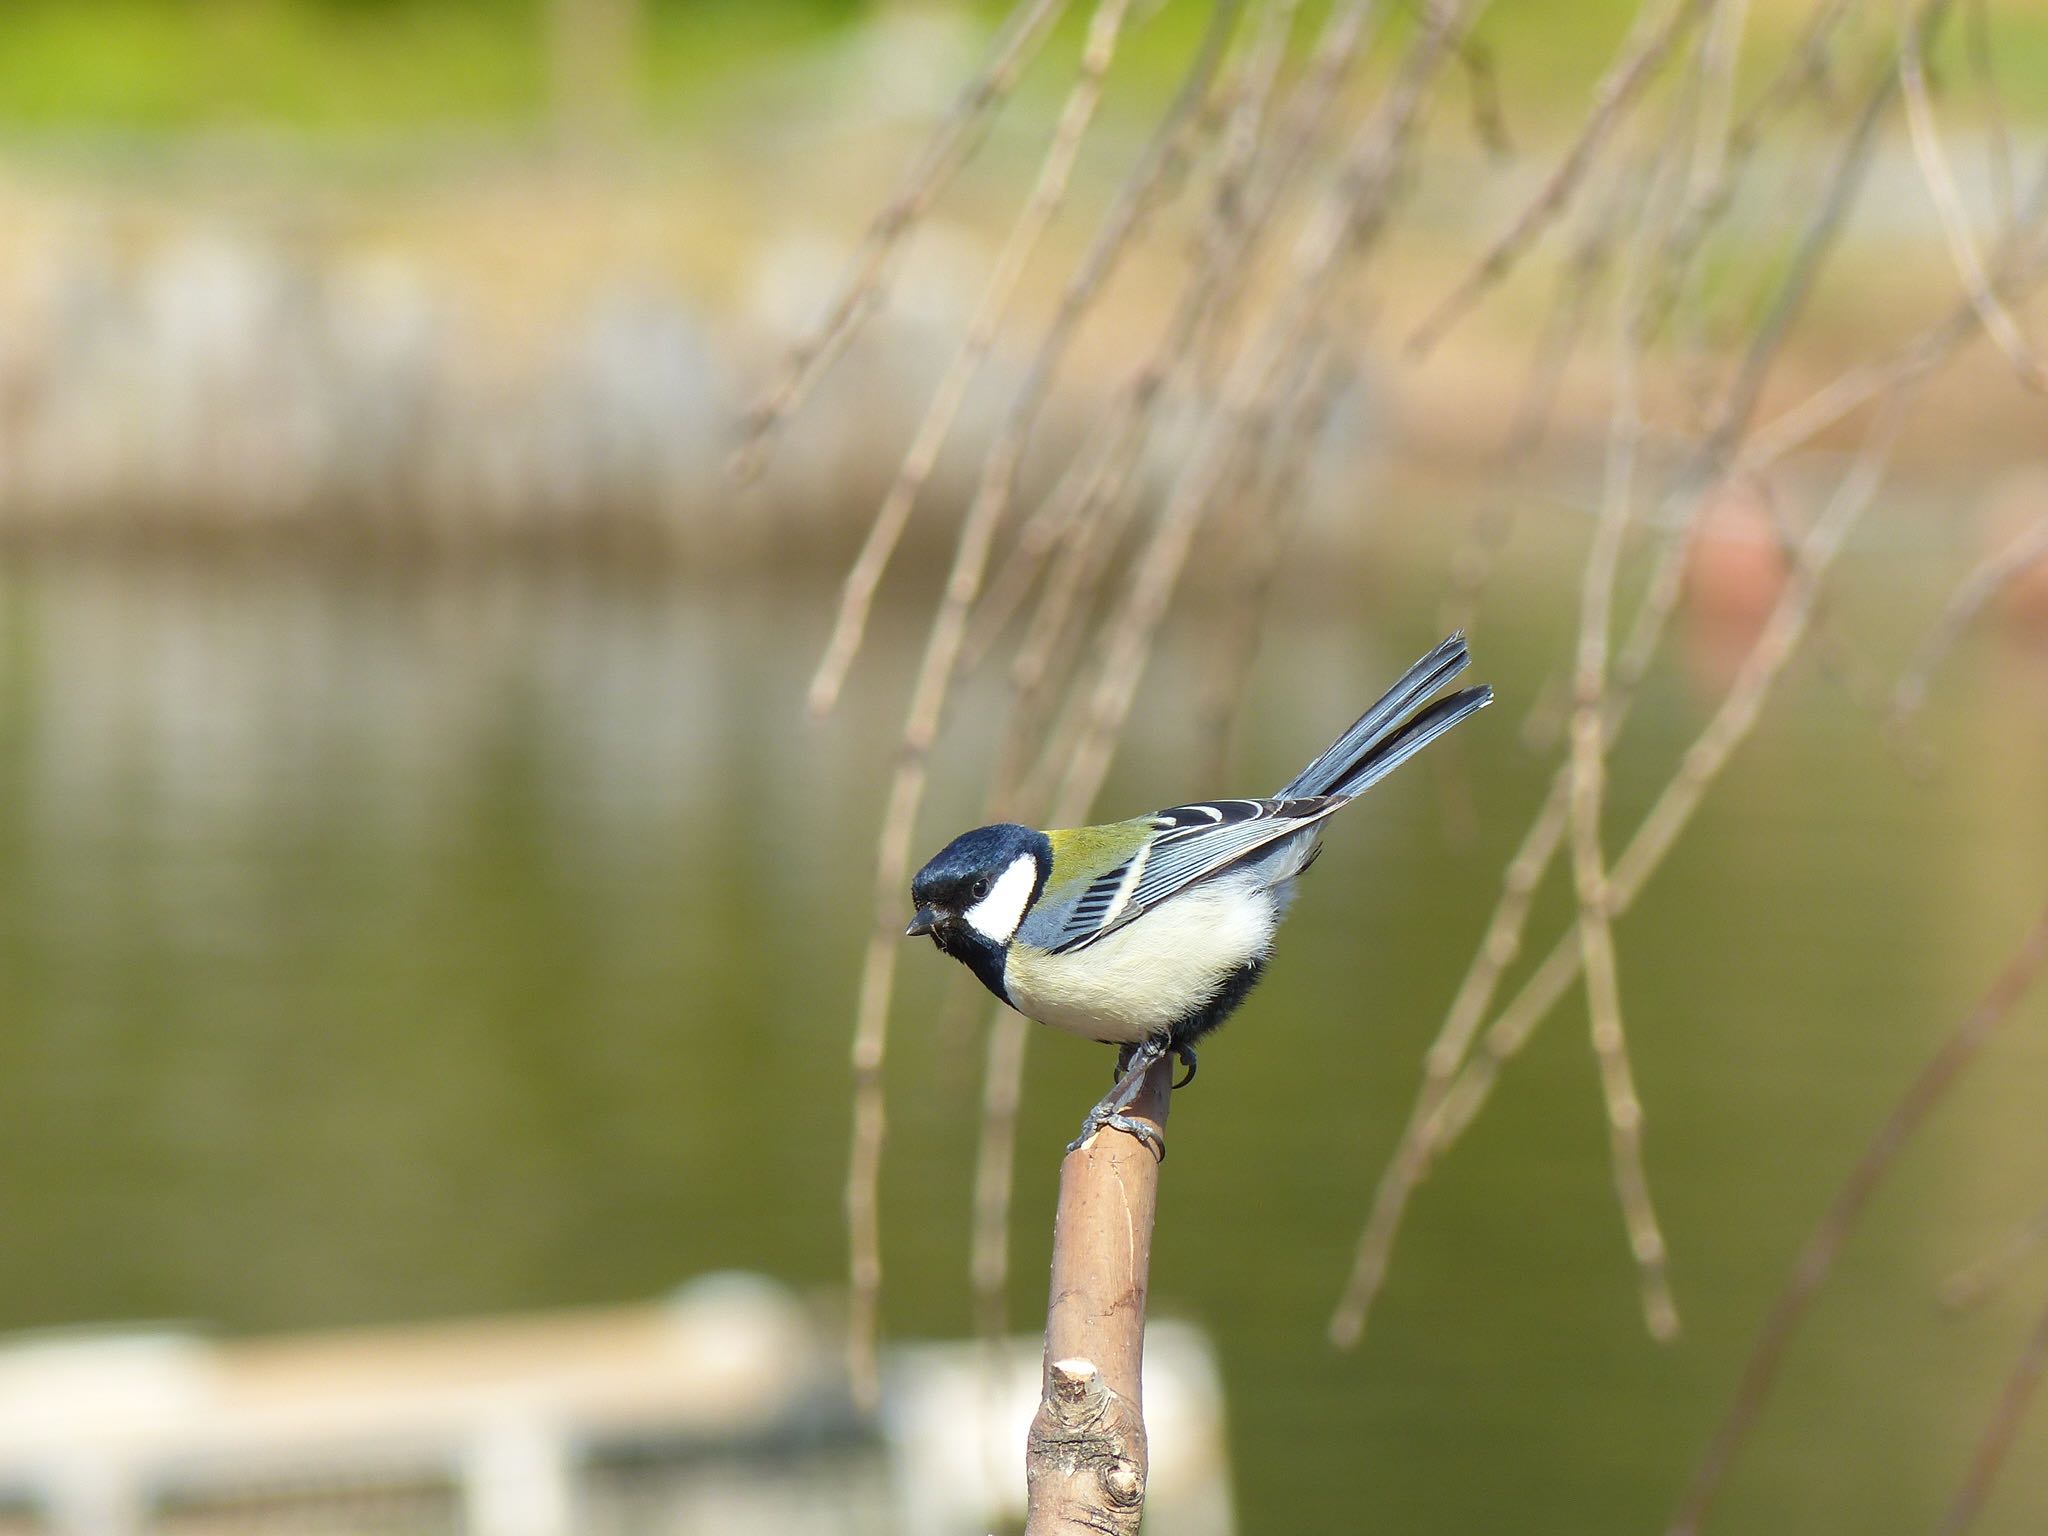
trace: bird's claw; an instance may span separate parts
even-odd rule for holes
[[[1197,1060],[1195,1051],[1192,1046],[1182,1045],[1175,1048],[1174,1054],[1185,1069],[1184,1075],[1171,1085],[1175,1091],[1187,1086],[1195,1079],[1197,1068]]]
[[[1103,1129],[1117,1130],[1134,1137],[1153,1152],[1156,1162],[1163,1163],[1166,1153],[1165,1141],[1159,1129],[1148,1121],[1124,1114],[1120,1111],[1092,1111],[1084,1121],[1080,1135],[1065,1149],[1070,1153],[1081,1148]]]

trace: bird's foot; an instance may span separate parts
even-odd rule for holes
[[[1163,1163],[1166,1153],[1164,1138],[1159,1129],[1150,1122],[1098,1105],[1084,1120],[1080,1135],[1065,1149],[1070,1153],[1081,1148],[1103,1129],[1117,1130],[1134,1137],[1152,1151],[1157,1162]]]
[[[1157,1063],[1172,1053],[1172,1048],[1163,1037],[1121,1046],[1118,1057],[1119,1076],[1111,1090],[1087,1113],[1079,1136],[1067,1146],[1069,1152],[1077,1150],[1104,1127],[1122,1131],[1134,1137],[1151,1149],[1156,1159],[1163,1162],[1165,1153],[1164,1136],[1156,1126],[1125,1113],[1136,1100],[1146,1073]]]
[[[1195,1079],[1197,1068],[1197,1059],[1195,1049],[1190,1045],[1180,1045],[1174,1048],[1174,1054],[1185,1071],[1183,1076],[1171,1085],[1175,1091],[1187,1086]]]

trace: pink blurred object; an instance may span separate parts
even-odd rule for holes
[[[1725,689],[1756,642],[1783,593],[1790,569],[1779,531],[1772,486],[1758,478],[1744,477],[1718,486],[1702,511],[1687,559],[1683,592],[1685,647],[1688,666],[1697,686],[1717,694]]]
[[[1977,517],[1975,530],[1978,555],[1987,561],[2016,553],[2023,561],[2004,582],[1996,600],[1996,610],[2007,625],[2025,632],[2030,639],[2048,638],[2048,546],[2048,469],[2048,463],[2022,466],[2009,471],[1995,483]]]

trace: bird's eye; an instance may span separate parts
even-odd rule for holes
[[[971,890],[973,898],[978,901],[987,897],[990,891],[990,882],[985,878],[981,878],[974,881]]]

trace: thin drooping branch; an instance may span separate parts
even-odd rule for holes
[[[1021,0],[994,41],[984,67],[963,90],[950,114],[930,139],[888,203],[875,218],[823,321],[793,349],[777,379],[753,410],[734,461],[735,476],[744,481],[757,474],[772,451],[775,433],[844,351],[866,319],[880,307],[890,267],[903,242],[959,169],[971,158],[992,118],[1070,0]]]
[[[1152,1235],[1161,1165],[1147,1146],[1122,1131],[1104,1129],[1062,1161],[1052,1256],[1041,1401],[1027,1440],[1028,1536],[1138,1536],[1149,1466],[1142,1403],[1142,1362]],[[1151,1069],[1129,1114],[1165,1129],[1173,1064],[1164,1060]]]
[[[1000,1004],[990,1016],[983,1076],[983,1100],[975,1170],[973,1221],[970,1250],[970,1284],[974,1299],[977,1332],[985,1338],[998,1338],[1008,1327],[1006,1299],[1010,1260],[1009,1219],[1028,1020]]]
[[[1080,611],[1079,600],[1101,577],[1133,463],[1161,399],[1219,337],[1216,315],[1231,304],[1250,271],[1249,246],[1268,230],[1266,214],[1289,187],[1361,46],[1370,5],[1352,0],[1329,15],[1306,77],[1288,104],[1275,148],[1265,154],[1265,99],[1272,86],[1295,5],[1286,0],[1267,6],[1222,136],[1224,148],[1201,244],[1202,260],[1159,344],[1088,451],[1092,471],[1077,481],[1075,510],[1049,519],[1032,559],[1044,557],[1055,525],[1066,529],[1066,557],[1056,565],[1013,666],[1012,744],[1043,735],[1039,764],[1015,800],[1051,803],[1053,825],[1084,817],[1105,772],[1132,695],[1105,682],[1142,676],[1187,543],[1206,511],[1252,480],[1261,445],[1303,446],[1328,404],[1335,367],[1324,336],[1304,329],[1340,255],[1370,234],[1442,49],[1455,36],[1459,7],[1437,4],[1403,66],[1400,85],[1359,138],[1305,256],[1299,253],[1289,326],[1275,326],[1238,360],[1205,437],[1218,454],[1182,472],[1133,567],[1130,602],[1109,609],[1092,652],[1111,651],[1092,686],[1077,672],[1069,685],[1069,706],[1050,732],[1042,727],[1053,662]],[[1001,1316],[1016,1122],[1014,1106],[1026,1048],[1021,1020],[999,1015],[988,1059],[991,1073],[979,1146],[971,1269],[979,1316],[986,1327]],[[1055,766],[1064,768],[1057,791],[1044,781]],[[1264,493],[1278,495],[1283,485],[1267,474]],[[1218,431],[1216,419],[1235,422],[1234,431]]]
[[[1237,357],[1198,434],[1196,448],[1174,483],[1103,647],[1104,659],[1090,700],[1084,734],[1068,769],[1068,787],[1098,783],[1134,701],[1157,626],[1164,616],[1197,529],[1225,483],[1242,474],[1246,459],[1273,431],[1277,420],[1294,418],[1313,397],[1318,325],[1344,276],[1344,259],[1370,244],[1384,225],[1415,128],[1446,52],[1468,24],[1465,0],[1436,0],[1379,110],[1357,137],[1330,193],[1313,213],[1295,249],[1293,281],[1274,306],[1275,318]]]
[[[873,919],[863,963],[853,1039],[854,1109],[845,1198],[849,1236],[849,1373],[857,1399],[872,1404],[878,1393],[877,1345],[881,1276],[879,1183],[886,1119],[882,1074],[900,934],[895,923],[909,871],[910,841],[926,787],[929,756],[959,664],[968,619],[982,589],[995,537],[1009,506],[1019,459],[1051,371],[1068,335],[1127,238],[1179,138],[1178,120],[1205,93],[1235,0],[1215,0],[1217,17],[1170,119],[1117,204],[1072,282],[1002,434],[990,451],[979,488],[960,527],[950,571],[927,641],[905,721],[901,751],[878,835]]]
[[[881,1273],[878,1185],[886,1121],[882,1077],[895,964],[903,940],[897,922],[909,875],[909,843],[927,782],[929,756],[956,668],[969,610],[980,590],[994,536],[998,503],[978,498],[964,523],[938,611],[928,638],[906,719],[901,752],[878,837],[873,917],[863,967],[852,1053],[855,1107],[846,1192],[850,1245],[851,1308],[848,1363],[857,1398],[871,1404],[879,1393],[876,1351]]]
[[[1965,629],[1995,596],[2022,575],[2048,559],[2048,516],[2043,516],[1982,562],[1957,587],[1903,671],[1892,695],[1890,727],[1899,731],[1924,705],[1932,676]]]
[[[1098,0],[1081,55],[1081,64],[1031,193],[993,265],[978,308],[930,399],[856,561],[848,573],[838,615],[811,685],[811,712],[824,713],[835,704],[868,622],[868,611],[918,496],[931,476],[969,388],[985,362],[1033,252],[1067,196],[1075,160],[1102,96],[1102,85],[1122,31],[1128,0]]]
[[[1423,161],[1426,113],[1440,69],[1463,59],[1488,95],[1469,31],[1473,0],[1431,0],[1348,145],[1329,141],[1340,93],[1363,52],[1374,0],[1209,0],[1208,27],[1177,94],[1099,221],[981,462],[917,679],[878,848],[876,912],[856,1025],[854,1142],[848,1181],[856,1383],[871,1385],[880,1260],[876,1191],[883,1137],[881,1082],[901,891],[933,743],[959,676],[1023,623],[992,801],[1008,817],[1058,825],[1084,817],[1117,749],[1146,671],[1207,538],[1229,544],[1239,571],[1226,655],[1202,704],[1206,721],[1226,722],[1237,701],[1300,460],[1376,300],[1359,278]],[[1937,202],[1949,177],[1918,72],[1918,49],[1951,0],[1916,0],[1905,44],[1858,92],[1800,241],[1724,366],[1707,344],[1723,324],[1701,254],[1753,160],[1765,124],[1828,89],[1846,22],[1869,0],[1814,0],[1803,36],[1744,112],[1735,111],[1750,0],[1644,0],[1563,158],[1417,333],[1424,347],[1512,271],[1556,221],[1590,215],[1535,364],[1511,451],[1534,452],[1553,385],[1574,353],[1624,239],[1634,237],[1640,282],[1620,284],[1631,370],[1670,348],[1684,373],[1680,463],[1646,521],[1661,541],[1632,625],[1608,655],[1625,488],[1588,576],[1584,637],[1598,615],[1599,666],[1581,666],[1569,748],[1503,882],[1499,907],[1428,1059],[1428,1074],[1370,1217],[1338,1333],[1361,1327],[1410,1192],[1483,1104],[1500,1066],[1583,971],[1615,1175],[1653,1326],[1667,1312],[1662,1241],[1641,1175],[1640,1112],[1625,1041],[1611,926],[1670,848],[1818,615],[1813,590],[1875,488],[1926,356],[1866,370],[1805,410],[1752,430],[1765,383],[1853,202],[1892,91],[1902,92]],[[1799,549],[1790,589],[1729,696],[1626,848],[1611,862],[1601,834],[1608,759],[1677,604],[1697,524],[1719,490],[1872,401],[1882,401],[1867,450]],[[818,679],[817,702],[829,702],[861,646],[867,605],[1077,164],[1129,0],[1096,0],[1089,42],[1031,194],[875,521]],[[1191,259],[1176,270],[1166,324],[1125,379],[1096,397],[1085,443],[1051,492],[1013,518],[1028,447],[1073,343],[1156,210],[1190,211]],[[957,169],[1069,0],[1023,0],[978,81],[869,236],[840,301],[755,420],[757,449],[879,300],[903,236]],[[981,1329],[1001,1328],[1025,1025],[1004,1014],[988,1040],[971,1267]],[[1567,849],[1579,916],[1481,1041],[1495,992],[1521,949],[1536,885]],[[1108,1412],[1112,1387],[1049,1356],[1047,1413]],[[2018,315],[1983,263],[1958,258],[1970,327]],[[1662,207],[1632,226],[1630,170],[1609,168],[1637,144]],[[1479,529],[1458,593],[1474,603],[1506,515]],[[1299,62],[1292,29],[1303,12],[1325,16],[1317,46]],[[1666,143],[1649,150],[1650,103],[1673,101]],[[1191,166],[1208,174],[1206,202],[1182,203]],[[1643,396],[1659,419],[1672,392],[1650,377]],[[1238,45],[1240,10],[1259,17],[1253,41]]]
[[[1435,1160],[1483,1107],[1501,1063],[1514,1054],[1579,973],[1577,929],[1560,940],[1487,1033],[1483,1051],[1466,1062],[1502,977],[1519,956],[1536,889],[1562,844],[1568,809],[1569,769],[1562,768],[1503,875],[1500,898],[1458,991],[1424,1059],[1424,1073],[1400,1137],[1378,1181],[1345,1287],[1328,1326],[1332,1341],[1347,1348],[1360,1339],[1382,1285],[1410,1202]],[[1974,312],[1967,306],[1917,336],[1879,367],[1855,371],[1856,389],[1827,385],[1815,395],[1833,402],[1827,411],[1797,407],[1744,442],[1765,375],[1810,292],[1867,164],[1877,121],[1897,82],[1889,69],[1870,88],[1792,265],[1727,387],[1721,412],[1678,477],[1676,516],[1637,610],[1636,623],[1620,657],[1609,731],[1617,731],[1637,681],[1646,675],[1681,592],[1693,527],[1706,498],[1729,472],[1760,473],[1854,405],[1878,399],[1897,427],[1899,397],[1948,360],[1970,332]],[[2001,255],[1998,283],[2022,290],[2035,279],[2036,227],[2048,195],[2047,165]],[[1696,804],[1693,788],[1672,799],[1681,781],[1700,788],[1695,747],[1677,781],[1667,788],[1656,823],[1659,840],[1690,816],[1689,808],[1673,820],[1682,799]],[[1639,835],[1629,878],[1645,873],[1648,848]],[[1946,9],[1945,0],[1929,0],[1920,14],[1931,23]],[[1743,706],[1751,724],[1759,698]]]
[[[1501,487],[1472,518],[1460,547],[1451,558],[1441,610],[1443,629],[1470,632],[1478,626],[1480,600],[1514,525],[1514,509],[1508,491],[1542,446],[1558,401],[1558,386],[1592,315],[1597,293],[1623,235],[1623,216],[1635,206],[1636,178],[1616,175],[1604,196],[1595,204],[1562,263],[1498,456],[1496,475]],[[1449,767],[1457,758],[1438,758]]]
[[[809,702],[814,714],[830,711],[860,645],[876,591],[918,497],[937,463],[968,389],[992,349],[1019,282],[1044,233],[1064,201],[1076,158],[1093,117],[1122,31],[1129,0],[1098,0],[1077,73],[1032,191],[995,262],[978,307],[935,390],[846,581],[834,627],[811,686]]]
[[[2048,905],[2044,907],[1979,1003],[1951,1032],[1917,1074],[1860,1157],[1811,1234],[1761,1328],[1730,1405],[1701,1460],[1669,1526],[1666,1536],[1692,1536],[1700,1529],[1747,1434],[1775,1382],[1789,1344],[1813,1298],[1827,1278],[1871,1196],[1908,1143],[1962,1073],[2013,1014],[2048,961]]]
[[[1592,107],[1576,138],[1542,186],[1468,272],[1413,331],[1407,345],[1411,355],[1425,355],[1487,290],[1502,280],[1537,237],[1568,204],[1615,127],[1687,31],[1714,0],[1677,0],[1669,14],[1632,42],[1595,89]]]
[[[2048,377],[2014,317],[1993,288],[1940,138],[1926,84],[1922,62],[1921,27],[1910,20],[1901,26],[1899,75],[1912,145],[1944,232],[1954,264],[1972,306],[1992,340],[2027,387],[2048,392]]]
[[[1767,128],[1829,77],[1835,34],[1862,0],[1820,0],[1789,57],[1728,132],[1711,163],[1711,174],[1704,175],[1664,239],[1648,304],[1648,329],[1660,329],[1666,311],[1678,303],[1699,270],[1698,258],[1711,231],[1730,213],[1738,187],[1753,164]]]
[[[1824,579],[1848,535],[1877,494],[1898,435],[1910,413],[1911,398],[1895,394],[1805,540],[1787,586],[1716,713],[1682,757],[1679,766],[1612,866],[1609,917],[1621,915],[1630,907],[1699,806],[1705,792],[1756,723],[1763,703],[1808,631]],[[1484,1106],[1504,1064],[1518,1054],[1580,973],[1581,957],[1575,922],[1495,1021],[1446,1095],[1426,1136],[1435,1156],[1459,1138]]]
[[[1639,1277],[1639,1289],[1647,1328],[1660,1342],[1675,1337],[1680,1323],[1667,1276],[1666,1245],[1652,1202],[1642,1160],[1641,1109],[1627,1049],[1615,945],[1611,927],[1609,877],[1600,829],[1606,774],[1610,634],[1619,561],[1635,491],[1635,467],[1642,431],[1637,376],[1643,339],[1636,333],[1636,263],[1633,259],[1620,310],[1612,367],[1615,394],[1603,504],[1584,574],[1571,735],[1569,821],[1582,962],[1587,978],[1590,1037],[1599,1068],[1608,1123],[1612,1174]]]
[[[1988,10],[1988,0],[1972,0],[1967,9],[1967,46],[1984,110],[1992,181],[2001,223],[2009,227],[2019,216],[2019,190],[2008,115],[1998,83]]]
[[[2010,1231],[1993,1251],[1950,1276],[1942,1285],[1940,1294],[1944,1305],[1958,1309],[1974,1305],[1990,1294],[2014,1274],[2025,1261],[2048,1245],[2048,1207],[2043,1207],[2030,1218]]]
[[[1581,954],[1576,922],[1555,945],[1467,1058],[1497,984],[1518,955],[1536,886],[1561,844],[1569,817],[1569,766],[1554,775],[1549,795],[1504,874],[1501,899],[1456,1000],[1425,1061],[1425,1073],[1400,1141],[1382,1176],[1357,1248],[1350,1277],[1330,1324],[1331,1339],[1344,1347],[1357,1343],[1385,1277],[1394,1240],[1414,1191],[1443,1151],[1460,1136],[1484,1106],[1502,1065],[1516,1054],[1580,972]],[[1609,918],[1625,911],[1652,865],[1644,863],[1645,833],[1654,823],[1664,847],[1697,802],[1697,796],[1749,726],[1810,613],[1813,588],[1803,585],[1780,600],[1789,628],[1779,628],[1775,615],[1737,684],[1617,863],[1609,882]],[[1866,453],[1834,502],[1837,511],[1859,515],[1875,491]],[[1637,618],[1660,628],[1677,593],[1676,560],[1669,581],[1655,574]],[[1823,571],[1853,522],[1824,516],[1815,530],[1828,532]],[[1646,667],[1650,651],[1644,646],[1633,659]],[[1609,715],[1612,731],[1625,695]],[[1892,432],[1904,413],[1894,412]]]
[[[1938,1536],[1962,1536],[1976,1521],[2004,1463],[2016,1433],[2036,1393],[2044,1370],[2048,1368],[2048,1306],[2044,1306],[2027,1336],[1972,1457],[1971,1466],[1939,1529]]]
[[[1101,220],[1088,249],[1068,279],[1055,314],[1045,328],[1001,426],[984,455],[975,498],[1005,507],[1015,492],[1019,471],[1055,378],[1074,339],[1115,269],[1136,243],[1148,217],[1180,175],[1193,151],[1193,140],[1211,130],[1210,99],[1218,69],[1231,41],[1242,0],[1212,0],[1209,22],[1171,104]],[[998,581],[991,593],[983,632],[1000,622],[1000,610],[1021,600],[1036,563],[1055,545],[1062,529],[1085,528],[1094,514],[1114,499],[1099,488],[1120,483],[1130,461],[1122,455],[1128,404],[1120,402],[1094,434],[1088,453],[1099,465],[1096,472],[1077,481],[1063,476],[1063,489],[1027,521],[1009,563],[1018,568],[1014,578]],[[1142,370],[1125,392],[1143,402],[1157,395],[1157,365]],[[1099,464],[1121,462],[1123,470],[1106,477]]]
[[[1249,693],[1249,680],[1259,653],[1258,639],[1268,617],[1283,552],[1290,544],[1303,510],[1302,482],[1314,452],[1314,436],[1323,426],[1335,396],[1356,373],[1328,351],[1317,363],[1318,375],[1289,432],[1271,442],[1256,484],[1237,500],[1231,531],[1236,545],[1229,563],[1236,577],[1222,603],[1200,715],[1200,737],[1207,742],[1202,769],[1205,782],[1224,783]],[[1331,328],[1336,335],[1349,334],[1353,327],[1341,324]]]
[[[1063,825],[1086,816],[1108,762],[1101,753],[1085,771],[1079,765],[1089,724],[1078,634],[1085,599],[1100,581],[1132,495],[1131,474],[1163,390],[1198,354],[1191,344],[1229,297],[1234,255],[1263,228],[1257,205],[1276,196],[1307,144],[1360,40],[1366,7],[1355,2],[1331,15],[1290,125],[1292,153],[1267,167],[1261,195],[1245,192],[1263,144],[1266,109],[1295,13],[1294,0],[1266,5],[1222,135],[1223,149],[1204,242],[1205,263],[1184,293],[1173,325],[1091,445],[1092,471],[1075,482],[1074,510],[1057,518],[1067,537],[1065,556],[1055,567],[1013,662],[1011,722],[999,795],[1007,802],[1051,805],[1051,824]],[[983,1119],[977,1148],[975,1218],[969,1263],[978,1317],[986,1330],[1000,1323],[1008,1272],[1008,1223],[1014,1184],[1016,1117],[1027,1039],[1022,1018],[998,1009],[988,1050]],[[1059,729],[1044,731],[1058,655],[1064,655],[1069,703]],[[1022,771],[1014,761],[1033,740],[1040,743],[1036,767]],[[1142,672],[1151,642],[1148,635],[1133,664]],[[1052,788],[1054,772],[1062,767],[1063,788]]]

